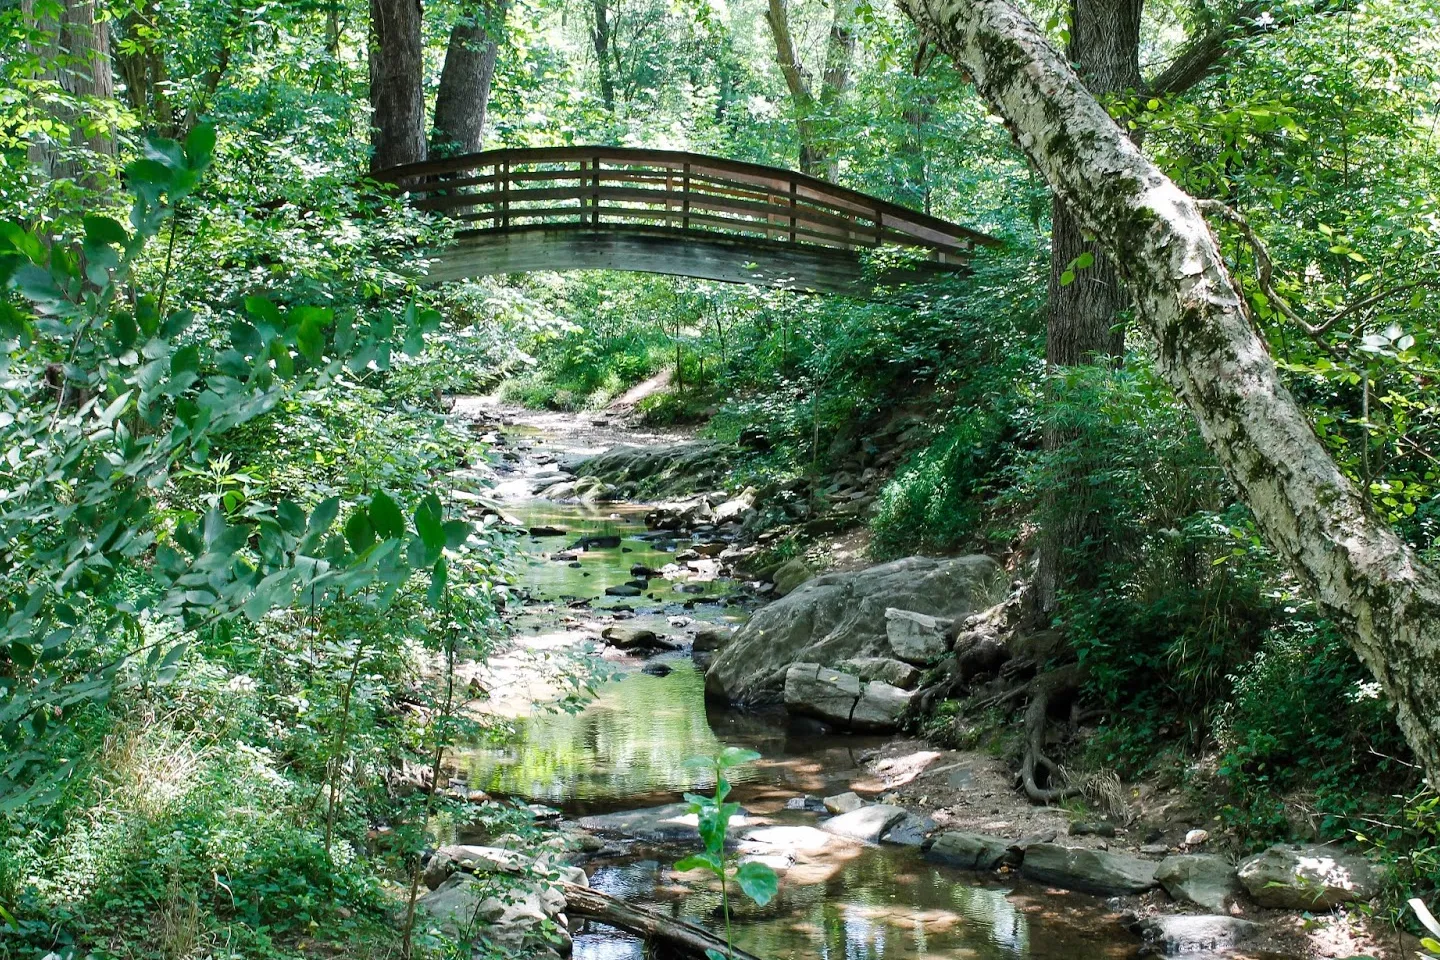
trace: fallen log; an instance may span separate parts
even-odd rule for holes
[[[566,912],[569,917],[594,920],[638,936],[652,943],[662,944],[687,956],[705,958],[707,950],[713,950],[733,960],[761,960],[753,955],[741,950],[729,951],[723,939],[698,926],[666,916],[658,911],[628,903],[590,888],[562,882],[560,886],[566,900]]]

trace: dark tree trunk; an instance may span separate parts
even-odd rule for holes
[[[81,100],[102,100],[114,97],[114,88],[108,22],[96,20],[95,0],[64,0],[58,20],[48,15],[48,10],[37,11],[33,0],[25,0],[21,7],[25,21],[42,39],[34,49],[47,73],[65,92]],[[29,158],[49,176],[58,179],[77,179],[97,190],[101,185],[92,175],[94,168],[75,152],[82,147],[103,157],[115,154],[115,132],[107,127],[89,128],[84,113],[65,106],[54,109],[54,117],[65,131],[57,136],[39,135],[29,147]]]
[[[370,98],[372,109],[372,172],[423,160],[426,154],[424,123],[422,14],[420,0],[370,0],[371,21],[369,46]]]
[[[1123,318],[1130,301],[1113,265],[1095,240],[1087,240],[1081,224],[1058,196],[1052,202],[1052,249],[1048,297],[1047,364],[1056,375],[1061,367],[1092,363],[1112,363],[1124,354]],[[1035,583],[1035,599],[1041,613],[1054,612],[1058,590],[1070,582],[1081,588],[1093,586],[1097,563],[1074,562],[1087,541],[1100,536],[1103,519],[1095,507],[1083,462],[1046,493],[1041,508],[1038,568]],[[1070,57],[1089,89],[1099,97],[1139,90],[1143,84],[1139,66],[1140,26],[1144,0],[1072,0]],[[1044,448],[1053,453],[1076,441],[1075,432],[1053,424],[1045,429]],[[1086,254],[1092,262],[1088,267],[1076,264]]]
[[[616,98],[616,90],[612,71],[611,30],[607,0],[593,0],[593,21],[591,27],[591,37],[597,61],[598,81],[603,101],[607,111],[614,113]]]
[[[433,153],[454,155],[478,152],[482,148],[485,119],[509,0],[482,0],[479,4],[463,13],[452,29],[437,94],[431,148]]]

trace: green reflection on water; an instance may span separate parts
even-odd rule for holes
[[[497,794],[510,794],[548,801],[636,797],[656,792],[684,790],[703,785],[704,778],[682,765],[688,757],[713,754],[722,746],[707,722],[703,701],[703,675],[686,660],[668,661],[674,672],[663,678],[636,672],[602,685],[595,699],[577,714],[543,714],[520,722],[517,738],[501,747],[471,749],[456,757],[469,775],[467,782]]]

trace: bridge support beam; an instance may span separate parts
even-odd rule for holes
[[[458,235],[455,245],[432,254],[428,282],[437,283],[485,276],[546,271],[601,270],[635,271],[809,292],[867,297],[874,290],[874,278],[867,278],[857,251],[774,241],[654,227],[607,224],[602,228],[559,225],[516,227],[502,231],[477,231]],[[952,273],[961,267],[927,261],[883,277],[885,283],[920,280],[939,273]]]

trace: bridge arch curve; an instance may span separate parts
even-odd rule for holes
[[[442,214],[462,224],[453,245],[432,253],[432,283],[499,274],[587,269],[626,270],[827,293],[863,294],[868,288],[861,255],[867,250],[893,244],[921,251],[923,259],[907,261],[905,279],[964,270],[975,247],[1000,245],[983,233],[794,171],[681,151],[593,146],[494,150],[391,168],[377,176],[407,194],[413,207]]]

